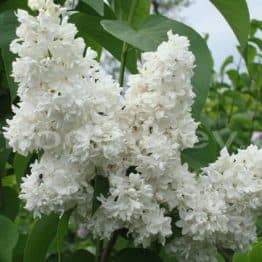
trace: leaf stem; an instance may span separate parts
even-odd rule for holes
[[[119,83],[121,87],[123,86],[124,82],[125,67],[126,63],[127,56],[128,50],[128,45],[125,41],[123,44],[121,56],[121,63],[119,79]],[[137,3],[138,3],[137,0],[133,0],[131,3],[130,11],[128,17],[128,22],[131,26],[132,25],[132,21],[134,14]]]

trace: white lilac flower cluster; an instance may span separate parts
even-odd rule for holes
[[[220,156],[217,161],[202,169],[203,174],[194,178],[191,182],[189,187],[187,183],[182,190],[183,195],[177,207],[179,212],[180,220],[175,224],[182,229],[182,237],[177,239],[172,243],[168,247],[170,251],[181,256],[182,261],[216,261],[216,247],[245,251],[249,249],[250,245],[256,241],[256,220],[262,209],[262,150],[251,144],[246,150],[239,150],[237,154],[229,155],[226,149],[222,150]]]
[[[109,76],[104,73],[96,60],[95,52],[87,48],[82,38],[77,38],[77,29],[69,20],[72,4],[66,5],[71,8],[58,6],[51,0],[29,0],[29,6],[38,12],[38,16],[32,16],[26,11],[18,10],[17,15],[20,25],[17,30],[17,39],[12,42],[11,51],[19,56],[13,64],[13,76],[18,85],[19,104],[13,108],[14,116],[8,123],[4,134],[13,150],[24,155],[33,152],[43,152],[42,157],[31,166],[31,173],[22,180],[20,197],[26,202],[26,208],[38,216],[55,212],[61,214],[74,207],[74,214],[83,228],[87,228],[97,238],[109,238],[115,230],[125,229],[132,236],[136,245],[149,246],[153,240],[165,244],[166,239],[172,235],[172,211],[177,209],[179,216],[175,224],[182,229],[182,235],[169,245],[169,250],[181,258],[181,261],[215,261],[216,246],[244,250],[256,239],[255,224],[256,217],[261,208],[261,174],[262,152],[253,146],[230,157],[224,150],[218,161],[203,169],[203,174],[199,176],[190,172],[187,165],[181,163],[181,151],[194,145],[197,140],[196,132],[197,124],[190,115],[194,97],[191,84],[194,66],[194,56],[189,50],[189,41],[184,37],[168,32],[168,41],[161,43],[155,52],[143,53],[138,75],[131,75],[128,82],[129,86],[125,95],[121,95],[123,90]],[[93,180],[98,174],[109,180],[109,190],[108,195],[98,197],[101,205],[93,215]]]
[[[89,180],[95,175],[94,171],[97,164],[104,170],[115,161],[119,161],[118,157],[124,148],[123,136],[117,117],[117,113],[122,107],[120,94],[121,90],[111,77],[104,74],[96,60],[96,53],[87,48],[82,38],[76,38],[77,30],[75,26],[68,21],[67,9],[57,5],[51,0],[31,0],[28,5],[34,10],[38,10],[38,16],[32,16],[26,11],[18,10],[17,15],[20,25],[17,29],[17,39],[12,42],[10,50],[19,56],[13,64],[13,76],[18,85],[19,104],[13,108],[15,115],[9,122],[4,134],[13,150],[24,155],[34,151],[43,151],[43,157],[32,166],[32,174],[23,179],[21,198],[27,201],[26,207],[37,215],[54,211],[63,211],[78,205],[82,206],[83,200],[90,200],[85,203],[87,210],[91,207],[93,191]]]

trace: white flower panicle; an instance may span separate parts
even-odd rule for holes
[[[129,165],[134,166],[153,187],[161,202],[166,202],[172,210],[175,206],[176,201],[172,195],[173,190],[172,186],[176,181],[177,176],[182,172],[186,172],[180,162],[180,153],[184,148],[192,147],[197,140],[196,131],[197,125],[194,121],[191,115],[191,109],[193,102],[194,94],[192,90],[191,79],[193,75],[194,61],[194,56],[188,49],[189,43],[186,38],[174,34],[170,31],[168,34],[168,41],[161,43],[155,52],[149,52],[142,54],[142,64],[139,70],[139,74],[130,76],[129,83],[130,87],[127,91],[125,98],[125,107],[122,113],[122,122],[125,129],[127,147],[130,152]]]
[[[216,261],[215,252],[212,259],[206,260],[203,254],[203,259],[195,260],[198,256],[199,249],[201,245],[208,245],[212,244],[213,248],[217,246],[242,251],[246,251],[256,240],[256,220],[262,209],[262,150],[253,145],[244,150],[239,150],[237,154],[229,155],[226,149],[223,149],[218,160],[207,167],[203,169],[203,175],[196,177],[189,188],[186,183],[182,191],[184,195],[178,205],[180,220],[175,224],[182,229],[183,240],[178,240],[170,245],[170,249],[179,253],[183,261]],[[182,248],[181,244],[185,239],[189,239],[188,243]],[[194,247],[199,246],[198,250],[193,251]],[[207,250],[206,256],[210,257],[209,251]]]
[[[95,59],[97,54],[86,46],[82,38],[76,38],[77,30],[75,26],[68,22],[69,17],[65,8],[55,4],[49,0],[44,1],[30,1],[29,6],[34,10],[38,10],[38,16],[32,16],[26,11],[18,10],[17,15],[20,25],[17,30],[17,39],[11,43],[11,51],[19,56],[13,64],[13,76],[18,85],[19,104],[13,108],[14,117],[8,121],[8,126],[4,129],[4,134],[12,148],[19,153],[25,155],[36,150],[44,150],[44,158],[32,166],[32,174],[25,179],[22,185],[21,198],[26,201],[26,207],[37,215],[54,211],[63,212],[86,198],[85,209],[90,209],[92,202],[88,201],[90,194],[90,181],[94,175],[94,171],[96,164],[107,172],[108,166],[114,165],[124,148],[122,131],[118,122],[118,113],[122,106],[121,90],[111,77],[105,74]],[[68,182],[68,191],[64,192],[59,187],[59,182],[66,187]],[[43,175],[40,186],[38,169],[43,169]],[[55,171],[60,165],[59,172]]]
[[[86,46],[82,38],[77,38],[77,28],[68,21],[75,1],[67,1],[65,7],[58,6],[51,0],[29,0],[29,6],[38,12],[38,16],[32,16],[26,11],[18,10],[17,15],[20,25],[17,30],[17,39],[11,43],[11,51],[19,56],[13,64],[13,76],[18,85],[18,94],[20,101],[13,109],[14,115],[4,130],[4,135],[15,152],[25,155],[39,150],[44,155],[31,166],[31,173],[22,180],[20,197],[27,203],[25,207],[37,216],[54,212],[61,214],[70,209],[74,209],[74,215],[78,220],[82,227],[92,232],[96,237],[109,239],[115,230],[125,230],[134,240],[135,245],[149,246],[155,240],[164,245],[167,238],[172,235],[172,218],[183,235],[168,245],[168,249],[176,254],[181,261],[216,261],[216,246],[238,250],[246,250],[256,239],[256,218],[262,207],[262,150],[253,145],[230,156],[224,149],[218,160],[202,170],[202,174],[198,175],[189,171],[187,164],[181,164],[181,151],[192,146],[197,142],[196,129],[198,125],[191,116],[194,94],[191,83],[194,66],[194,56],[189,49],[189,41],[185,38],[168,31],[168,40],[160,44],[155,52],[144,52],[138,74],[130,76],[128,89],[125,95],[121,95],[122,90],[112,78],[104,73],[96,60],[96,53]],[[93,178],[100,175],[109,180],[109,191],[107,195],[98,197],[101,205],[93,215]],[[179,217],[174,219],[173,211],[177,211]]]

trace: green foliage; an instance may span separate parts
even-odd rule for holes
[[[89,252],[85,250],[77,250],[77,251],[71,254],[64,257],[63,260],[65,262],[90,262],[95,261],[95,259],[94,255]]]
[[[1,54],[4,64],[4,68],[6,73],[6,77],[10,92],[11,100],[13,103],[16,97],[17,86],[14,82],[13,78],[11,77],[12,61],[14,61],[14,57],[15,57],[9,50],[9,46],[11,42],[15,37],[16,27],[18,26],[18,22],[16,17],[14,13],[14,11],[9,10],[2,13],[0,13],[0,30],[1,34],[0,43]]]
[[[9,49],[8,45],[7,45],[1,48],[1,50],[2,58],[4,62],[4,65],[6,73],[7,80],[10,92],[11,100],[13,103],[16,97],[17,87],[18,89],[17,84],[16,84],[11,76],[12,68],[12,63],[15,59],[15,55],[10,52]]]
[[[7,162],[9,157],[11,153],[11,150],[8,148],[7,148],[5,139],[4,138],[2,133],[0,133],[0,173],[2,176],[5,172],[6,162]],[[0,127],[2,130],[3,123],[0,122]]]
[[[73,209],[71,209],[64,214],[59,221],[57,229],[56,239],[55,240],[57,244],[57,249],[58,253],[60,253],[62,248],[62,246],[64,239],[68,232],[68,226],[70,217],[72,213]]]
[[[123,42],[115,38],[109,34],[104,30],[100,24],[102,18],[97,16],[98,17],[91,16],[87,14],[83,13],[79,13],[72,16],[71,21],[76,24],[79,31],[79,35],[81,36],[88,42],[89,37],[98,43],[112,54],[116,59],[121,60],[121,53]],[[129,70],[134,73],[136,72],[136,53],[134,49],[133,51],[129,52],[127,57],[127,61],[126,65]],[[88,21],[88,23],[85,22]]]
[[[27,2],[29,1],[25,0],[2,0],[0,6],[0,13],[5,11],[8,10],[9,10],[26,9],[27,11],[28,7]],[[0,29],[1,33],[3,32]]]
[[[26,245],[24,253],[24,262],[34,262],[39,261],[37,262],[45,261],[45,258],[49,247],[52,240],[55,238],[59,221],[59,216],[57,215],[52,214],[48,216],[46,216],[35,222],[35,223],[29,235]]]
[[[1,190],[0,197],[1,195],[0,204],[0,213],[1,217],[2,215],[7,217],[12,220],[14,220],[16,217],[19,211],[20,202],[19,201],[17,192],[13,189],[9,187],[2,187]]]
[[[198,128],[197,132],[199,137],[199,143],[198,143],[191,149],[187,149],[182,152],[182,158],[183,162],[185,162],[189,164],[190,168],[196,171],[197,171],[201,170],[199,169],[206,166],[210,163],[214,162],[217,158],[219,153],[219,147],[213,134],[208,128],[202,125]]]
[[[149,16],[150,10],[150,1],[148,0],[113,0],[112,3],[113,9],[115,12],[117,18],[121,21],[127,21],[132,28],[136,28]],[[130,16],[130,10],[134,9],[132,16]]]
[[[15,37],[16,27],[18,26],[18,22],[16,17],[13,11],[11,10],[9,10],[2,13],[0,13],[0,30],[1,34],[0,43],[0,48],[7,47],[8,47],[10,43]]]
[[[13,261],[16,262],[22,262],[23,260],[24,251],[26,244],[27,239],[27,235],[25,234],[19,234],[19,238],[14,249],[13,250]]]
[[[99,200],[96,198],[102,196],[106,197],[109,191],[109,183],[108,179],[102,176],[98,175],[97,174],[94,180],[94,189],[93,202],[92,213],[94,214],[98,208],[101,204]]]
[[[148,249],[136,248],[128,248],[122,250],[118,253],[116,255],[116,262],[134,262],[132,261],[141,262],[148,262],[146,261],[155,262],[162,262],[162,259],[154,252]]]
[[[233,64],[233,59],[231,56],[226,59],[221,68],[220,73],[211,86],[209,96],[209,98],[205,107],[205,113],[202,117],[206,123],[214,132],[216,139],[220,145],[220,147],[227,145],[230,150],[234,151],[238,148],[245,147],[250,144],[250,140],[253,132],[256,131],[262,130],[261,115],[262,111],[262,107],[261,103],[262,99],[261,95],[262,79],[261,50],[258,44],[254,49],[248,48],[246,51],[249,58],[247,65],[249,73],[243,72],[243,64],[241,60],[238,63],[238,65]],[[252,30],[249,36],[248,44],[255,39],[259,39],[256,35],[260,32],[259,24],[254,21],[251,24]]]
[[[20,184],[22,178],[27,170],[31,157],[30,155],[26,157],[18,154],[17,152],[14,157],[14,161],[13,165],[14,169],[14,173],[16,177],[17,184]]]
[[[104,13],[104,4],[103,0],[80,0],[83,2],[87,4],[93,8],[99,15],[103,15]]]
[[[2,216],[0,216],[0,227],[1,231],[0,238],[0,261],[3,262],[11,262],[12,260],[12,252],[18,240],[18,236],[17,227],[13,222],[6,217]]]
[[[233,262],[261,262],[262,260],[262,242],[258,242],[260,243],[255,244],[251,250],[249,252],[245,253],[235,253],[233,257]]]

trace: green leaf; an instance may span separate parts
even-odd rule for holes
[[[231,261],[236,262],[250,262],[249,257],[249,255],[247,254],[235,253],[233,257],[233,260]]]
[[[6,141],[1,131],[0,134],[0,174],[5,172],[5,168],[7,160],[8,160],[9,156],[11,153],[11,149],[7,147]],[[2,132],[3,124],[3,123],[0,123],[0,129]]]
[[[11,188],[16,186],[16,184],[17,184],[15,175],[12,175],[8,174],[2,177],[2,184],[4,187],[8,187]],[[7,174],[8,172],[10,170],[7,170]],[[8,166],[8,163],[7,164]]]
[[[28,9],[27,0],[5,0],[4,2],[3,0],[1,4],[0,2],[0,13],[7,10],[25,9]]]
[[[101,57],[102,51],[102,46],[95,41],[91,38],[88,37],[88,35],[86,35],[86,39],[88,39],[86,43],[88,47],[89,47],[93,50],[97,52],[97,58],[96,56],[97,61],[99,61]]]
[[[0,73],[0,102],[1,106],[0,113],[0,122],[2,122],[7,118],[8,118],[12,115],[11,110],[11,102],[10,95],[9,93],[7,80],[5,74],[3,67],[1,72]],[[0,50],[0,61],[1,59],[1,48]],[[3,60],[2,61],[3,63]],[[1,68],[0,70],[1,71]]]
[[[253,19],[251,20],[250,31],[250,36],[253,37],[254,37],[256,33],[258,30],[262,30],[262,21],[256,20],[257,19]]]
[[[242,48],[242,50],[244,49],[248,40],[249,31],[250,25],[250,21],[249,12],[247,4],[245,0],[210,0],[216,7],[219,10],[226,20],[231,27],[236,36],[237,37]]]
[[[154,262],[162,262],[161,258],[155,253],[152,251],[148,249],[136,248],[128,248],[121,251],[116,254],[116,262],[135,262],[133,261],[140,262],[149,262],[147,261]]]
[[[2,137],[1,138],[1,133],[0,136],[0,173],[1,171],[0,175],[3,171],[4,174],[6,162],[7,161],[9,156],[11,152],[11,151],[6,149],[4,145],[3,147],[2,144],[6,142],[5,141]],[[3,141],[4,141],[3,143],[2,141]]]
[[[5,71],[11,97],[11,102],[15,102],[14,101],[16,97],[17,85],[11,76],[12,70],[12,63],[16,56],[9,51],[9,46],[12,40],[16,38],[16,27],[18,26],[18,22],[16,17],[13,11],[7,11],[0,14],[0,29],[1,35],[0,42],[1,54],[4,64]]]
[[[262,260],[262,242],[260,242],[255,244],[254,244],[252,248],[249,252],[245,253],[235,253],[233,257],[233,262],[261,262]]]
[[[219,147],[217,143],[215,138],[210,130],[208,130],[205,126],[201,125],[198,129],[197,132],[199,136],[199,143],[198,143],[193,147],[195,148],[186,149],[183,151],[181,157],[183,162],[184,162],[188,163],[189,167],[194,170],[198,171],[203,167],[207,166],[209,163],[214,162],[217,158],[219,154]]]
[[[1,49],[3,46],[4,48],[8,47],[12,40],[16,38],[16,27],[18,26],[18,22],[14,12],[9,10],[0,14],[0,30],[1,34],[0,41],[0,45]]]
[[[20,234],[19,237],[18,241],[14,249],[13,254],[13,262],[22,262],[23,260],[24,250],[26,245],[27,239],[27,235],[25,234]]]
[[[219,253],[218,252],[217,257],[218,262],[225,262],[225,260],[223,256]]]
[[[246,46],[247,50],[247,58],[246,56],[247,61],[246,61],[248,65],[252,64],[254,61],[256,57],[257,53],[257,49],[252,45],[248,44],[247,48]]]
[[[204,39],[195,31],[191,28],[181,23],[159,15],[152,15],[142,24],[139,30],[135,30],[129,26],[127,22],[108,20],[103,20],[101,23],[105,30],[121,40],[143,51],[151,51],[156,50],[157,46],[163,41],[167,39],[167,33],[170,29],[175,33],[188,37],[191,45],[190,49],[194,54],[196,58],[196,65],[194,78],[192,80],[196,97],[193,107],[193,113],[195,118],[198,118],[206,100],[208,94],[209,86],[211,79],[213,63],[211,55]]]
[[[6,217],[2,216],[0,216],[0,227],[1,231],[0,236],[0,261],[3,262],[11,262],[12,260],[12,254],[13,250],[15,247],[18,240],[18,233],[16,225],[10,220]]]
[[[93,16],[97,16],[101,18],[102,18],[102,16],[98,16],[100,15],[89,5],[85,2],[81,0],[77,6],[75,10],[76,11],[78,12],[87,14]],[[104,4],[104,13],[103,15],[104,19],[114,19],[116,18],[114,13],[111,7],[106,4]]]
[[[103,0],[80,0],[83,2],[87,4],[92,7],[96,12],[97,10],[97,13],[103,16],[104,14],[104,4]]]
[[[261,262],[262,260],[262,242],[259,243],[254,245],[254,246],[250,252],[249,254],[250,262]]]
[[[0,202],[0,215],[3,215],[7,217],[12,220],[14,220],[16,217],[19,211],[19,200],[17,192],[13,189],[9,187],[4,187],[0,188],[0,196],[1,194]]]
[[[96,175],[94,181],[94,189],[93,202],[92,213],[94,214],[98,208],[101,204],[97,197],[99,197],[102,195],[106,197],[109,191],[109,183],[108,179],[102,176],[98,175]]]
[[[64,214],[59,221],[58,225],[56,238],[57,244],[57,248],[59,253],[62,247],[63,241],[68,231],[68,226],[70,217],[72,213],[73,209],[71,209],[64,213]]]
[[[261,51],[262,49],[262,40],[258,38],[254,37],[253,37],[249,39],[249,41],[257,45],[257,46]]]
[[[228,56],[224,61],[222,65],[220,70],[220,74],[223,76],[226,68],[228,65],[232,64],[234,59],[233,56]]]
[[[26,247],[24,253],[24,262],[41,262],[45,261],[46,254],[49,246],[54,238],[55,238],[59,221],[59,216],[54,214],[51,214],[51,215],[43,217],[35,223],[26,243]]]
[[[77,251],[70,255],[66,256],[65,257],[62,261],[65,262],[91,262],[95,261],[95,259],[94,255],[89,252],[85,250],[77,250]]]
[[[230,128],[237,131],[243,129],[248,129],[253,126],[252,125],[254,113],[251,111],[247,111],[245,112],[235,113],[232,117],[230,123]]]
[[[14,172],[16,176],[17,182],[19,185],[21,182],[22,177],[26,174],[27,169],[30,162],[31,157],[30,155],[26,157],[21,155],[17,153],[16,152],[14,159],[13,168],[14,166]]]
[[[124,21],[128,21],[129,25],[130,25],[134,28],[136,28],[149,16],[150,12],[150,6],[151,4],[149,0],[114,0],[112,5],[118,19]],[[131,10],[133,10],[132,14],[132,18],[130,15]]]
[[[84,38],[88,46],[88,39],[92,39],[96,42],[102,46],[107,50],[117,59],[121,62],[121,54],[123,42],[117,39],[105,31],[100,24],[102,18],[97,16],[92,16],[82,13],[77,13],[71,17],[71,22],[75,23],[79,31],[79,35]],[[127,67],[132,73],[136,73],[137,71],[136,61],[137,55],[135,50],[133,50],[128,53],[127,58],[127,64],[126,62]]]
[[[9,46],[7,46],[1,48],[1,53],[4,63],[6,76],[10,92],[11,100],[12,104],[13,103],[16,97],[17,89],[18,87],[11,75],[12,71],[12,63],[15,59],[15,55],[10,52],[9,50]]]

